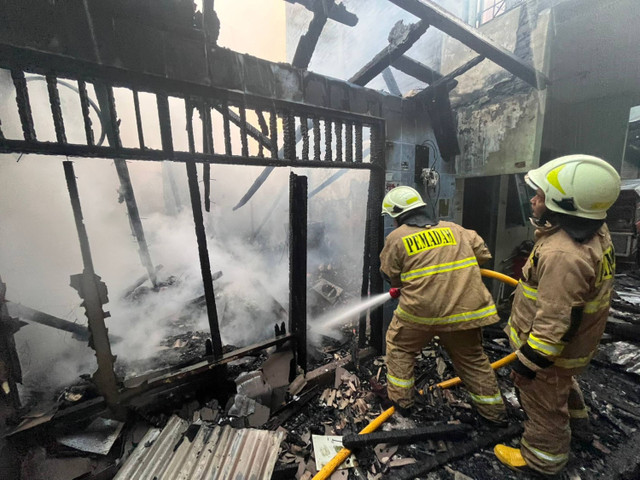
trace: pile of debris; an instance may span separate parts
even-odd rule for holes
[[[386,374],[384,358],[374,356],[372,351],[355,349],[357,334],[345,326],[339,340],[322,336],[322,345],[309,347],[310,371],[305,374],[295,367],[294,353],[288,344],[236,358],[226,364],[223,377],[200,378],[190,389],[172,389],[130,401],[125,412],[108,412],[92,383],[86,380],[59,393],[54,409],[34,411],[10,432],[1,469],[3,477],[35,480],[131,478],[237,478],[310,479],[322,471],[320,478],[368,479],[395,478],[464,479],[523,478],[500,465],[491,449],[500,441],[517,447],[522,428],[523,415],[506,367],[496,371],[510,416],[510,426],[502,429],[491,428],[480,422],[465,388],[440,389],[436,384],[455,376],[450,361],[437,339],[417,355],[416,388],[422,390],[410,419],[396,413],[383,423]],[[640,280],[635,274],[619,274],[611,317],[599,354],[580,379],[595,435],[573,439],[571,458],[563,478],[586,480],[601,478],[638,478],[640,445],[640,390],[638,382],[640,350],[637,339],[628,335],[640,326],[637,290]],[[168,337],[160,354],[168,364],[179,361],[191,363],[203,354],[205,334],[191,331]],[[485,329],[485,348],[492,361],[510,354],[508,342],[499,327]],[[342,464],[329,476],[325,467],[344,447],[349,449]],[[380,423],[379,428],[367,427],[374,422]],[[366,427],[370,433],[358,435]]]

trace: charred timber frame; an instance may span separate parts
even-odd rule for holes
[[[362,86],[367,84],[410,49],[414,44],[427,30],[429,26],[429,22],[421,20],[420,22],[406,26],[399,22],[395,24],[388,37],[389,44],[384,48],[369,62],[359,71],[349,79],[349,82]]]
[[[308,194],[307,177],[290,173],[289,192],[289,252],[290,320],[289,330],[296,338],[296,351],[297,363],[306,373],[307,367],[307,304],[306,300],[307,286],[307,204]]]
[[[425,22],[454,38],[477,52],[537,89],[544,89],[550,83],[546,76],[510,52],[496,44],[488,38],[439,6],[427,0],[389,0],[390,2],[411,13]]]
[[[382,103],[375,92],[348,91],[355,88],[342,83],[334,85],[353,96],[355,114],[331,101],[330,108],[320,107],[317,100],[304,103],[281,99],[287,95],[262,95],[155,75],[41,51],[0,43],[0,68],[10,69],[16,90],[17,108],[22,127],[23,139],[0,138],[0,152],[74,156],[119,160],[125,165],[126,160],[185,162],[187,168],[204,284],[216,359],[222,358],[213,291],[210,274],[196,169],[198,163],[283,167],[360,169],[371,171],[368,204],[368,234],[364,241],[370,256],[365,262],[365,295],[374,295],[383,291],[377,256],[382,244],[382,221],[377,213],[384,187],[384,146],[385,123],[381,117]],[[106,303],[106,291],[100,296],[104,284],[96,276],[93,280],[94,297],[91,302],[90,328],[99,332],[100,341],[95,350],[99,361],[99,390],[112,405],[120,395],[114,388],[117,382],[113,373],[113,362],[101,304]],[[46,142],[37,139],[32,117],[33,99],[29,99],[24,73],[44,75],[48,80],[51,95],[48,107],[55,118],[56,141]],[[63,113],[57,106],[55,80],[61,78],[77,81],[84,122],[85,140],[80,143],[69,143],[64,132]],[[203,133],[204,146],[198,152],[193,142],[192,114],[196,108],[200,111],[204,130],[209,131],[211,109],[220,109],[228,119],[224,134],[228,135],[230,122],[240,128],[242,148],[232,152],[226,137],[223,152],[216,152],[211,138]],[[122,146],[112,89],[118,87],[129,89],[133,95],[138,142],[136,147]],[[156,96],[162,147],[156,150],[146,145],[141,124],[139,92],[146,92]],[[102,120],[109,137],[109,145],[96,144],[88,110],[87,85],[103,86],[106,91],[102,105],[105,116]],[[190,140],[188,150],[181,151],[174,149],[168,99],[184,101]],[[380,351],[382,343],[382,317],[380,308],[371,315],[372,332],[371,341]],[[260,132],[253,130],[246,119],[249,108],[255,112],[260,124]],[[88,239],[80,231],[82,223],[77,194],[71,200],[78,203],[80,245],[88,251]],[[364,131],[371,136],[370,158],[366,157]],[[278,138],[278,119],[286,126],[284,138]],[[320,131],[323,126],[328,147],[322,152]],[[296,153],[297,132],[296,125],[300,125],[301,151]],[[256,140],[257,148],[249,150],[248,138]],[[329,82],[321,77],[312,75],[314,81]],[[90,257],[85,270],[92,268]],[[367,109],[362,108],[365,97]],[[330,143],[335,133],[335,144]]]
[[[343,3],[335,4],[335,7],[330,10],[327,17],[330,19],[351,27],[355,26],[358,22],[358,17],[354,14],[348,11]],[[303,6],[312,13],[316,4],[316,0],[284,0],[287,2],[293,4],[299,4]]]

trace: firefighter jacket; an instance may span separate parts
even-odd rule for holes
[[[535,377],[535,372],[552,367],[557,368],[559,374],[576,375],[584,369],[595,353],[607,321],[615,270],[615,256],[610,234],[605,223],[591,239],[581,244],[576,242],[560,227],[548,225],[536,230],[536,242],[523,271],[523,277],[516,289],[511,316],[506,329],[513,347],[517,349],[518,360],[514,365],[514,370],[530,378]]]
[[[380,256],[382,273],[388,277],[392,287],[401,287],[402,291],[395,315],[404,321],[421,324],[427,329],[435,331],[451,331],[475,328],[495,323],[499,320],[492,297],[482,281],[478,265],[491,259],[491,255],[483,240],[477,233],[450,222],[442,221],[435,225],[424,227],[401,225],[389,234]]]

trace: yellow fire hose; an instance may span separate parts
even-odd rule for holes
[[[346,448],[342,448],[311,480],[325,480],[349,457],[352,452]],[[390,407],[373,420],[364,428],[358,434],[366,434],[371,433],[378,429],[383,423],[393,415],[395,411],[395,407]],[[482,276],[496,279],[513,286],[517,285],[518,281],[506,275],[490,270],[484,269],[480,269]],[[512,362],[517,358],[515,352],[491,364],[492,369],[496,370]],[[437,384],[436,387],[444,389],[450,388],[461,383],[460,377],[456,377]],[[419,393],[424,395],[424,390],[420,390]]]

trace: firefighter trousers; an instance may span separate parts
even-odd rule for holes
[[[521,441],[521,452],[528,466],[542,473],[552,475],[561,471],[568,461],[571,438],[570,420],[583,420],[588,421],[588,414],[580,388],[575,378],[569,375],[565,375],[556,367],[551,367],[545,370],[539,371],[534,379],[523,384],[517,383],[521,405],[527,416],[524,425],[524,431]]]
[[[480,415],[491,421],[499,422],[506,419],[506,412],[494,372],[482,347],[482,337],[480,328],[447,332],[437,332],[419,325],[401,320],[394,316],[386,335],[387,387],[389,399],[405,409],[414,404],[414,378],[415,356],[437,335],[452,361],[456,372],[466,387]]]

